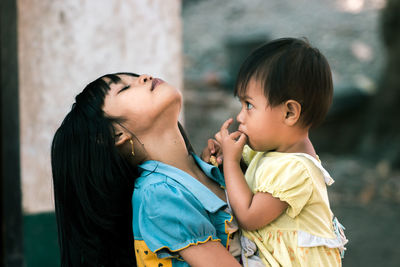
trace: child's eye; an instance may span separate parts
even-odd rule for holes
[[[245,102],[246,108],[248,110],[252,109],[253,107],[253,105],[251,103],[247,102]]]

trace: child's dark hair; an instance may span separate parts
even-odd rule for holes
[[[113,124],[122,122],[122,118],[109,118],[102,110],[105,96],[111,88],[104,78],[114,82],[120,82],[120,75],[140,76],[133,73],[117,73],[105,75],[88,84],[82,92],[76,96],[76,101],[55,134],[51,149],[51,157],[56,215],[62,267],[77,267],[81,266],[100,267],[128,267],[136,266],[132,225],[132,196],[134,188],[134,181],[138,177],[137,168],[131,165],[115,146],[115,132]],[[189,151],[191,151],[191,146],[181,125],[178,125]]]
[[[304,126],[314,127],[321,123],[325,117],[332,102],[333,88],[332,77],[330,67],[325,57],[315,48],[310,45],[306,39],[286,38],[282,38],[270,42],[263,45],[252,52],[242,65],[239,72],[235,89],[235,96],[241,96],[245,95],[249,81],[253,78],[263,86],[265,95],[269,104],[273,107],[291,99],[301,103],[301,110],[300,123]]]

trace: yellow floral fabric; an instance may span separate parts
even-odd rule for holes
[[[158,258],[156,253],[154,253],[147,247],[146,243],[142,240],[135,240],[134,242],[135,250],[135,254],[137,261],[137,266],[140,267],[152,266],[163,267],[172,267],[172,263],[171,259],[167,258],[162,259]]]
[[[243,152],[243,157],[248,166],[245,176],[247,182],[253,193],[262,192],[270,193],[275,197],[288,203],[288,209],[271,223],[255,231],[242,231],[243,235],[256,244],[259,252],[259,256],[266,266],[310,266],[314,267],[319,266],[341,266],[341,259],[338,247],[322,245],[315,246],[315,242],[302,241],[299,247],[299,235],[306,235],[328,244],[337,241],[332,220],[334,215],[331,213],[323,171],[313,161],[306,157],[298,154],[274,152],[256,152],[246,146]]]

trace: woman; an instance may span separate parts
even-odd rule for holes
[[[103,76],[88,85],[76,98],[76,102],[55,135],[52,146],[52,164],[56,209],[62,266],[135,266],[135,252],[138,266],[240,266],[225,247],[229,240],[231,215],[226,212],[226,197],[223,189],[224,183],[221,175],[217,169],[203,162],[194,154],[178,122],[178,118],[182,103],[182,97],[178,90],[159,79],[154,79],[148,75],[138,75],[131,73],[117,73]]]

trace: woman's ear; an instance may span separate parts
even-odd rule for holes
[[[116,123],[112,126],[114,126],[114,130],[115,134],[114,138],[116,147],[117,146],[119,146],[123,144],[127,141],[132,138],[128,131],[120,124],[118,123]]]
[[[130,139],[131,139],[131,137],[123,131],[117,131],[115,137],[115,145],[118,146],[122,145],[123,144]]]
[[[301,107],[300,103],[294,100],[289,100],[284,103],[284,108],[285,116],[284,120],[286,125],[291,126],[295,125],[299,120],[301,113]]]

